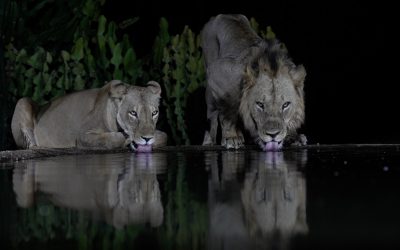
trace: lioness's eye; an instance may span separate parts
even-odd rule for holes
[[[264,104],[261,102],[256,102],[256,104],[260,109],[264,109]]]
[[[152,116],[154,116],[158,114],[158,111],[156,110],[152,112]]]
[[[134,111],[130,111],[128,114],[131,116],[136,118],[137,117],[137,113]]]
[[[285,102],[282,106],[282,110],[283,110],[287,108],[288,108],[291,103],[289,102]]]

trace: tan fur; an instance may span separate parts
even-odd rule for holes
[[[279,70],[274,75],[266,65],[260,62],[260,64],[258,76],[247,67],[244,75],[244,85],[239,110],[244,126],[250,133],[257,142],[266,141],[270,139],[266,134],[277,124],[281,133],[277,136],[278,140],[284,140],[288,134],[291,139],[297,139],[297,134],[296,130],[303,124],[305,115],[304,95],[303,90],[303,84],[305,76],[304,66],[288,69],[292,66],[285,65],[282,61]],[[282,112],[282,104],[289,100],[291,104],[287,112]],[[258,101],[262,101],[265,107],[265,111],[260,111],[255,104]]]
[[[166,134],[155,129],[158,116],[158,109],[161,90],[159,84],[153,81],[149,82],[147,87],[139,87],[126,84],[118,80],[113,80],[101,88],[81,91],[58,98],[44,108],[38,109],[33,101],[27,98],[23,98],[18,101],[12,120],[12,130],[15,141],[18,147],[25,148],[42,147],[55,148],[78,147],[105,148],[121,148],[133,142],[138,145],[151,144],[157,146],[166,145]],[[136,112],[134,117],[128,113]]]
[[[296,131],[304,121],[304,99],[303,88],[306,72],[302,65],[296,66],[291,60],[285,47],[275,39],[271,40],[265,40],[258,36],[255,31],[251,29],[250,23],[244,15],[218,15],[210,20],[204,27],[201,34],[201,42],[204,55],[207,75],[206,101],[207,105],[207,116],[210,121],[210,131],[205,134],[204,144],[216,144],[218,120],[222,129],[222,137],[221,144],[227,148],[241,148],[244,143],[244,137],[241,128],[241,123],[255,142],[265,150],[276,150],[281,148],[284,142],[290,144],[294,141],[304,145],[306,141],[304,136],[298,136]]]
[[[165,172],[167,161],[165,154],[107,154],[103,155],[75,156],[65,156],[61,161],[48,158],[36,161],[26,161],[18,163],[15,167],[13,173],[13,187],[18,205],[24,208],[34,207],[38,201],[34,199],[38,193],[42,194],[56,206],[89,213],[119,229],[127,225],[148,224],[154,227],[160,227],[163,221],[163,208],[157,175]]]

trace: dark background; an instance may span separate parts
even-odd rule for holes
[[[110,1],[106,3],[105,10],[108,16],[116,20],[122,20],[130,16],[140,16],[140,21],[131,27],[131,33],[139,54],[141,50],[148,51],[157,32],[159,17],[164,16],[169,21],[171,34],[181,33],[185,24],[197,33],[209,18],[220,13],[240,13],[249,17],[255,17],[261,28],[270,25],[278,37],[288,48],[291,56],[296,64],[304,64],[308,73],[305,84],[306,102],[306,123],[302,130],[306,133],[311,143],[400,143],[399,122],[397,118],[398,100],[397,60],[395,54],[398,45],[392,40],[400,28],[395,26],[396,20],[393,6],[382,2],[359,3],[348,1],[311,1],[306,3],[302,1],[244,1],[225,3],[214,1],[194,1],[178,2],[149,0],[130,3],[123,1]]]
[[[222,13],[240,13],[256,19],[261,27],[271,26],[276,35],[286,46],[295,63],[304,65],[307,71],[305,86],[306,100],[306,121],[301,131],[307,135],[310,143],[330,144],[335,143],[400,143],[398,111],[399,103],[397,49],[399,45],[394,39],[400,29],[396,26],[397,20],[394,6],[383,1],[367,3],[363,1],[235,1],[224,2],[216,1],[192,1],[178,2],[159,0],[134,1],[110,0],[103,6],[102,13],[110,20],[119,22],[132,17],[140,17],[139,21],[126,30],[134,43],[135,49],[139,57],[146,55],[151,51],[154,39],[157,34],[160,17],[164,17],[168,20],[170,34],[180,34],[186,24],[197,34],[210,17]],[[198,91],[189,101],[188,123],[194,136],[193,144],[200,143],[205,129],[206,108],[202,91]]]

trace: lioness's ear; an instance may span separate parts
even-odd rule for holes
[[[121,98],[127,93],[128,87],[127,85],[122,82],[118,80],[113,80],[109,83],[110,85],[109,96],[112,98]]]
[[[155,81],[150,81],[147,83],[147,87],[153,94],[160,95],[161,93],[161,88],[159,84]]]
[[[289,73],[294,81],[297,87],[303,87],[304,82],[306,75],[306,71],[303,65],[300,65],[290,70]]]

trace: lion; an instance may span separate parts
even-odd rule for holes
[[[201,44],[204,55],[207,79],[206,90],[207,117],[210,122],[210,131],[206,132],[204,144],[216,144],[218,120],[221,126],[221,144],[227,148],[237,149],[243,146],[245,141],[242,129],[265,151],[278,151],[286,144],[296,143],[302,145],[306,145],[306,136],[297,134],[297,129],[303,124],[305,116],[304,93],[303,89],[306,73],[304,66],[296,66],[292,61],[283,45],[277,39],[265,40],[258,36],[251,27],[247,18],[242,15],[218,15],[206,23],[201,33]]]
[[[128,145],[135,151],[146,152],[151,151],[152,147],[162,146],[166,144],[167,138],[166,133],[156,130],[156,125],[159,114],[159,102],[161,91],[160,85],[154,81],[148,82],[146,87],[132,86],[117,80],[113,80],[101,88],[79,91],[56,99],[44,107],[38,107],[30,98],[22,98],[17,103],[12,120],[12,133],[17,146],[21,148],[33,148],[37,147],[54,148],[66,148],[71,147],[111,149],[122,148]]]

